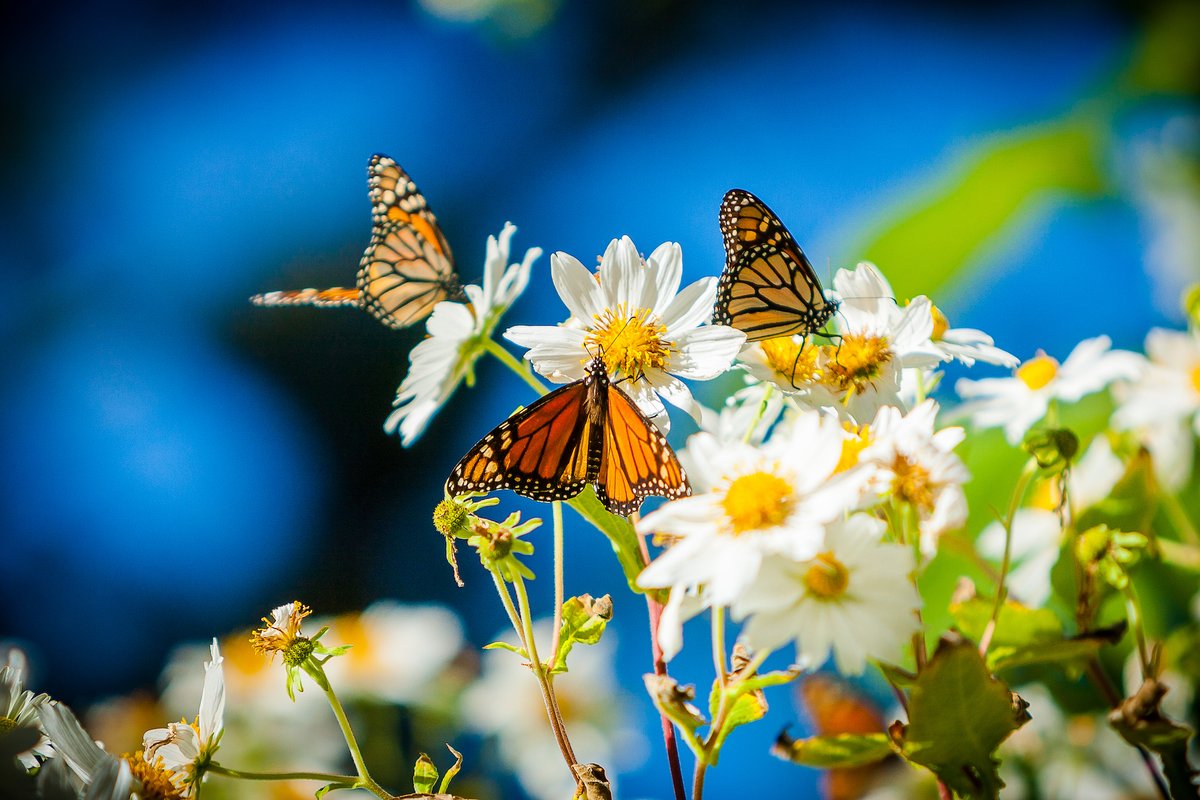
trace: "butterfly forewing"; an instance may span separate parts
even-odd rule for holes
[[[643,500],[651,495],[673,499],[690,495],[691,489],[680,463],[665,437],[624,392],[610,384],[607,388],[607,414],[604,427],[603,448],[596,481],[598,497],[609,510],[620,515],[628,515],[638,510]]]
[[[749,192],[734,189],[727,192],[720,209],[719,218],[727,255],[726,265],[718,284],[718,296],[713,319],[716,324],[730,325],[746,333],[749,342],[793,334],[808,334],[819,330],[832,315],[835,306],[826,300],[811,264],[786,227],[764,203]]]

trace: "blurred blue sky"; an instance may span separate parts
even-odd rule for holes
[[[364,167],[372,152],[392,154],[415,177],[438,214],[467,281],[480,275],[485,238],[510,220],[520,227],[513,245],[571,252],[588,264],[613,237],[628,233],[645,253],[666,239],[682,243],[686,281],[718,273],[724,261],[715,212],[723,192],[737,185],[764,197],[788,224],[823,275],[858,259],[853,249],[880,220],[933,191],[955,163],[992,138],[1063,115],[1119,69],[1146,20],[1103,4],[903,7],[855,3],[832,8],[761,2],[744,7],[664,1],[650,4],[569,4],[529,37],[508,38],[500,21],[456,24],[404,3],[253,5],[167,11],[131,2],[115,13],[85,8],[61,30],[48,10],[12,43],[5,86],[17,118],[7,137],[0,258],[10,289],[0,297],[0,331],[8,358],[0,410],[0,635],[29,641],[48,690],[80,701],[152,682],[171,644],[251,624],[273,605],[296,596],[331,613],[386,596],[451,601],[480,642],[502,623],[487,582],[468,570],[468,589],[454,591],[427,516],[456,457],[517,404],[529,401],[526,388],[490,362],[480,365],[480,391],[460,394],[408,452],[380,430],[419,332],[389,332],[362,313],[251,309],[245,299],[256,291],[351,282],[370,229]],[[1110,140],[1111,186],[1097,199],[1037,198],[939,302],[957,325],[983,328],[1022,358],[1040,346],[1061,357],[1081,338],[1107,331],[1122,346],[1137,347],[1148,326],[1171,321],[1171,308],[1155,305],[1144,264],[1149,225],[1128,181],[1138,142],[1155,141],[1168,120],[1195,115],[1191,99],[1166,97],[1123,115]],[[582,526],[570,537],[569,589],[617,595],[623,676],[635,690],[647,665],[644,605],[624,593],[605,541]],[[760,755],[796,711],[779,702],[768,722],[735,735],[709,786],[713,797],[798,785],[802,772]],[[561,317],[544,256],[509,322],[549,324]],[[664,773],[657,757],[621,784],[629,796],[664,796]],[[676,668],[685,681],[708,682],[707,656],[686,654]],[[644,730],[657,730],[645,703]]]

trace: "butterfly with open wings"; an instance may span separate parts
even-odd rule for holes
[[[673,499],[690,495],[691,488],[681,464],[662,433],[621,389],[611,382],[601,357],[592,358],[582,379],[556,389],[505,420],[470,449],[453,470],[446,486],[450,495],[508,489],[542,502],[572,499],[591,483],[606,510],[624,516],[637,511],[645,497],[658,496]]]
[[[819,331],[836,311],[838,303],[826,298],[811,264],[789,231],[769,207],[749,191],[734,189],[727,192],[720,207],[719,220],[726,251],[726,266],[719,280],[713,322],[733,327],[744,332],[750,342],[792,335],[807,335]]]
[[[372,204],[373,226],[371,241],[361,259],[356,288],[341,287],[277,291],[256,295],[250,299],[255,305],[274,306],[362,307],[391,328],[403,328],[425,320],[440,301],[467,302],[467,297],[459,280],[450,248],[425,198],[408,174],[392,158],[376,153],[368,164],[369,193]]]

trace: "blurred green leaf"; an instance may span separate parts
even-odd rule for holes
[[[1054,613],[1045,609],[1032,609],[1008,599],[1001,607],[991,639],[991,646],[1003,646],[1018,647],[1034,643],[1061,640],[1063,633],[1062,624]],[[969,600],[951,605],[951,611],[960,632],[976,643],[980,642],[985,629],[992,616],[994,600],[976,597]]]
[[[413,781],[415,793],[429,793],[433,791],[434,786],[438,779],[439,773],[434,763],[427,754],[421,752],[414,766]]]
[[[875,734],[843,734],[811,737],[797,740],[782,735],[770,751],[773,755],[803,766],[825,769],[859,767],[877,762],[893,754],[892,745],[887,735],[883,732]]]
[[[628,519],[613,514],[607,511],[596,496],[593,488],[589,486],[580,494],[567,502],[578,513],[608,538],[622,568],[630,589],[636,594],[644,594],[646,591],[637,586],[636,579],[646,565],[643,559],[634,528]]]
[[[564,673],[568,671],[567,657],[575,643],[590,645],[598,643],[612,615],[612,606],[611,597],[607,594],[595,600],[589,595],[569,598],[563,605],[558,650],[554,655],[551,664],[551,673]]]

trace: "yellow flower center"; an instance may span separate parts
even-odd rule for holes
[[[846,471],[857,464],[859,455],[864,448],[870,443],[870,430],[869,425],[856,426],[850,422],[846,422],[842,425],[850,435],[843,440],[841,453],[838,464],[835,469],[835,473]]]
[[[887,337],[846,334],[839,346],[828,346],[827,351],[833,354],[827,365],[827,379],[837,390],[849,394],[859,394],[883,373],[884,369],[893,357]]]
[[[818,378],[817,359],[819,348],[814,346],[804,346],[804,340],[796,341],[790,336],[786,336],[765,340],[760,343],[768,366],[779,376],[793,386],[799,386],[807,382],[813,382]]]
[[[1200,393],[1200,362],[1197,362],[1191,369],[1189,374],[1192,386],[1197,393]]]
[[[845,565],[838,560],[833,552],[826,552],[817,555],[804,575],[804,583],[810,594],[824,600],[832,600],[841,596],[846,592],[849,582],[849,572]]]
[[[727,488],[722,503],[734,535],[779,525],[787,518],[792,506],[792,487],[788,481],[772,473],[760,471],[737,477]]]
[[[594,322],[584,341],[590,351],[599,351],[609,373],[620,373],[636,381],[650,368],[663,369],[667,364],[673,343],[665,339],[666,329],[652,313],[651,309],[639,309],[631,313],[622,304],[614,309],[608,309],[594,318]]]
[[[933,323],[933,330],[931,336],[932,341],[940,341],[950,327],[949,321],[942,311],[936,306],[931,303],[930,306]]]
[[[1059,365],[1056,360],[1039,351],[1038,355],[1027,361],[1016,370],[1016,376],[1031,390],[1036,391],[1047,385],[1056,377]]]
[[[161,757],[155,758],[153,765],[144,759],[142,750],[132,755],[127,754],[122,757],[128,764],[133,775],[142,784],[138,795],[144,800],[178,800],[184,796],[183,788],[173,781],[174,775],[166,770]]]
[[[10,717],[4,716],[0,716],[0,735],[4,734],[12,730],[16,727],[16,721]]]
[[[933,511],[934,505],[933,496],[934,486],[931,481],[929,471],[921,465],[910,460],[906,457],[898,454],[892,466],[893,475],[892,489],[896,498],[906,502],[927,513]]]

